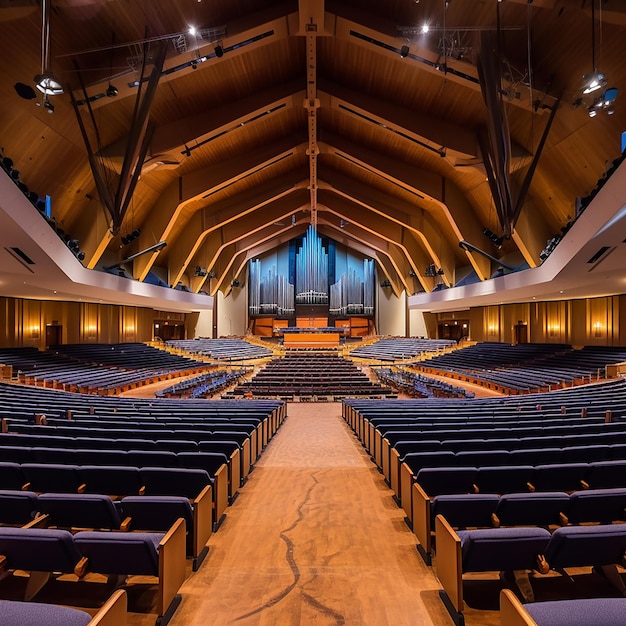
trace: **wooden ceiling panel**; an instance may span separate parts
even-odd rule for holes
[[[460,235],[470,233],[473,245],[482,244],[482,227],[500,232],[495,210],[474,138],[489,120],[476,77],[476,42],[482,30],[495,28],[498,9],[503,27],[501,54],[506,59],[502,101],[514,149],[511,179],[518,186],[538,148],[550,108],[559,94],[562,99],[522,210],[526,224],[536,224],[538,232],[556,232],[572,217],[575,196],[587,195],[620,149],[620,133],[626,126],[626,106],[618,98],[614,116],[588,117],[588,101],[578,102],[581,76],[591,70],[590,0],[508,0],[499,4],[493,0],[325,0],[326,26],[330,35],[317,38],[314,64],[305,54],[306,37],[296,36],[299,2],[266,0],[129,2],[124,0],[54,0],[52,19],[52,70],[76,90],[82,76],[91,96],[110,81],[129,92],[128,82],[139,75],[131,68],[128,42],[185,32],[190,24],[203,29],[225,25],[231,44],[250,34],[274,30],[272,35],[191,68],[188,63],[202,51],[213,53],[215,41],[201,40],[199,51],[176,52],[169,38],[166,69],[183,62],[183,68],[162,76],[150,112],[150,123],[162,133],[151,145],[122,230],[154,226],[172,244],[157,260],[161,267],[200,208],[242,202],[257,188],[279,187],[288,172],[300,172],[307,181],[313,170],[327,191],[350,203],[358,188],[370,190],[380,203],[427,212],[442,234],[437,246],[447,246],[447,262],[461,268],[473,260],[457,247]],[[41,69],[40,4],[33,0],[20,9],[0,8],[0,40],[4,68],[0,80],[0,134],[5,154],[12,157],[27,186],[53,197],[54,215],[70,235],[88,237],[102,249],[102,233],[89,232],[89,224],[102,214],[79,128],[68,94],[53,97],[54,115],[17,95],[12,86],[18,81],[31,85]],[[87,106],[79,107],[92,144],[112,170],[120,169],[133,116],[134,98],[120,93],[118,98],[98,98],[93,113],[100,138],[90,123]],[[619,20],[614,0],[606,1],[607,20],[598,11],[596,63],[612,85],[625,89],[626,57],[622,52],[626,25]],[[493,255],[535,254],[524,241],[509,241]],[[448,73],[444,71],[443,42],[465,52],[463,58],[448,58]],[[181,179],[181,210],[163,209]],[[432,28],[428,34],[402,34],[397,27],[419,28],[424,21]],[[304,150],[310,142],[321,150],[314,169]],[[364,233],[379,221],[364,207]],[[318,89],[319,107],[314,98],[303,106],[305,88]],[[457,128],[463,136],[450,147],[442,144]],[[396,162],[405,182],[392,180]],[[368,165],[368,158],[387,170],[389,176]],[[403,44],[410,47],[406,59],[397,53]],[[109,243],[108,255],[114,253],[119,239]],[[217,172],[228,171],[228,180],[221,182]],[[420,176],[428,195],[420,198]],[[205,176],[209,198],[201,198]],[[440,254],[434,242],[428,254]],[[257,167],[250,157],[262,154]],[[178,143],[173,134],[184,132]],[[525,69],[530,58],[533,72]],[[113,174],[107,184],[116,185]]]

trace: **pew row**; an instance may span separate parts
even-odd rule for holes
[[[178,519],[167,533],[123,533],[83,531],[74,535],[64,530],[32,528],[0,528],[0,561],[6,571],[13,572],[19,570],[30,572],[25,594],[25,600],[31,600],[56,573],[73,574],[79,579],[91,572],[104,575],[115,581],[134,575],[155,577],[158,581],[157,619],[156,626],[166,626],[180,603],[181,597],[178,592],[186,576],[186,532],[184,519]]]
[[[41,493],[78,493],[107,494],[113,496],[144,495],[157,496],[183,496],[192,500],[198,498],[203,489],[208,485],[212,486],[213,530],[217,530],[226,516],[225,512],[229,504],[227,470],[226,464],[220,464],[218,468],[208,467],[214,471],[212,475],[208,472],[204,463],[206,459],[201,453],[197,456],[200,467],[182,468],[156,467],[147,467],[68,465],[28,463],[21,464],[5,462],[0,462],[0,489],[31,491]]]
[[[626,596],[626,589],[616,567],[623,563],[626,546],[626,525],[613,525],[570,527],[559,528],[551,535],[548,530],[541,528],[516,528],[484,529],[455,532],[442,515],[436,517],[437,565],[437,576],[443,588],[439,593],[456,626],[464,626],[463,574],[471,572],[504,572],[535,570],[541,574],[546,574],[551,571],[563,572],[567,568],[591,566],[600,570],[606,579]],[[527,591],[532,599],[532,588]]]
[[[440,495],[430,499],[418,482],[413,484],[413,530],[419,542],[417,548],[426,563],[430,566],[433,547],[432,532],[436,515],[441,514],[453,528],[491,528],[525,526],[550,527],[585,524],[608,524],[625,521],[626,499],[626,488],[610,489],[584,490],[571,493],[556,492],[513,493],[500,496],[493,494],[466,494]]]
[[[39,527],[53,527],[65,529],[90,529],[123,531],[166,532],[180,518],[185,520],[187,535],[187,555],[192,558],[192,569],[196,571],[208,553],[208,541],[212,533],[212,508],[211,485],[206,485],[197,497],[191,500],[183,496],[128,496],[115,503],[107,496],[99,494],[30,494],[28,509],[39,512],[39,516],[30,523]],[[19,504],[23,492],[5,492],[0,492],[0,502],[13,503],[12,494]],[[4,515],[0,515],[0,523],[4,521]]]

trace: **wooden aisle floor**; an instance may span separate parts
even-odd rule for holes
[[[261,457],[219,531],[211,537],[209,555],[197,573],[191,575],[181,589],[183,600],[170,626],[241,625],[373,625],[448,626],[453,624],[438,596],[439,582],[417,554],[414,539],[380,474],[341,417],[340,403],[290,403],[287,419]],[[496,624],[493,613],[489,622]]]

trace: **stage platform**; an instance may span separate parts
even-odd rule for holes
[[[303,329],[299,329],[298,332],[285,332],[283,335],[283,344],[286,349],[297,348],[323,348],[321,349],[339,348],[340,344],[340,332],[328,332],[325,328],[325,332],[303,332]]]

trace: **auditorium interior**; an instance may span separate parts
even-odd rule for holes
[[[247,624],[541,626],[624,623],[626,588],[626,99],[626,3],[617,0],[0,0],[0,424],[0,624],[153,625]]]

